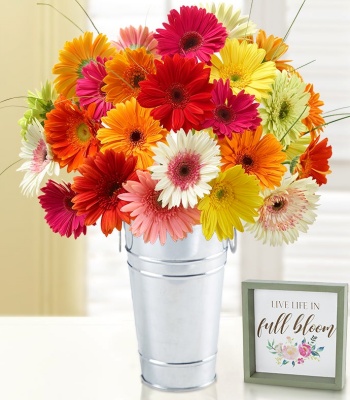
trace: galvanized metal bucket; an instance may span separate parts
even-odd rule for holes
[[[163,246],[158,241],[154,244],[144,243],[143,239],[134,237],[126,227],[126,243],[135,321],[143,382],[155,388],[173,391],[191,390],[205,387],[216,380],[216,360],[224,271],[227,255],[228,243],[219,241],[215,235],[209,242],[204,238],[200,226],[196,226],[193,233],[183,240],[175,242],[169,237]]]

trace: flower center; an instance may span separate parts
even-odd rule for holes
[[[279,113],[279,119],[282,120],[283,120],[288,116],[290,107],[288,102],[287,101],[283,101],[280,108]]]
[[[220,74],[223,80],[229,79],[231,88],[235,88],[244,89],[249,84],[251,79],[249,74],[241,66],[237,65],[223,65],[220,70]]]
[[[85,123],[81,123],[81,124],[77,126],[76,130],[76,134],[78,138],[81,142],[86,142],[90,140],[91,136],[91,134],[89,128]]]
[[[219,200],[223,200],[221,199],[225,196],[225,192],[223,188],[219,188],[221,189],[217,190],[216,194],[216,198]]]
[[[284,206],[284,201],[280,200],[281,201],[277,201],[273,203],[272,208],[276,211],[277,211],[281,210]]]
[[[141,141],[142,137],[142,132],[137,129],[136,129],[132,131],[130,135],[130,140],[134,146],[135,145],[136,145]]]
[[[135,66],[131,66],[126,72],[126,80],[133,89],[139,89],[139,82],[144,80],[145,78],[145,74],[143,70],[139,67]]]
[[[33,156],[31,166],[31,171],[37,173],[41,172],[50,161],[47,156],[48,156],[47,147],[43,139],[40,139],[37,146],[34,150],[33,152]]]
[[[72,199],[74,195],[72,197],[72,195],[70,196],[66,196],[63,201],[65,209],[71,212],[73,211],[73,207],[74,203],[73,204]]]
[[[184,108],[187,104],[189,101],[189,95],[186,89],[183,85],[179,84],[174,84],[168,91],[167,96],[168,102],[170,102],[174,108]]]
[[[82,69],[92,61],[92,58],[87,59],[83,60],[82,60],[77,69],[77,73],[79,77],[80,78],[84,78],[84,77],[82,73]]]
[[[203,42],[203,38],[198,32],[194,31],[190,31],[185,33],[182,37],[180,41],[180,47],[185,53],[193,51],[195,51],[202,46]]]
[[[186,190],[190,187],[194,186],[198,181],[200,177],[200,155],[186,152],[179,154],[173,159],[169,162],[167,174],[169,179],[174,185],[182,190]]]
[[[218,121],[219,119],[219,121],[227,124],[235,120],[235,114],[232,109],[224,105],[220,105],[222,106],[218,106],[215,110],[215,116]]]

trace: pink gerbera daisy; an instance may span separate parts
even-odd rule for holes
[[[71,207],[73,206],[72,199],[76,194],[72,189],[70,183],[63,182],[60,184],[52,180],[48,180],[47,185],[40,190],[44,193],[38,197],[42,208],[46,211],[45,219],[54,233],[58,233],[62,236],[70,237],[74,233],[75,240],[81,234],[86,234],[85,218],[86,214],[78,216],[76,211]]]
[[[119,37],[120,35],[119,41],[112,41],[111,44],[119,50],[125,50],[127,47],[133,50],[141,47],[145,47],[148,53],[156,54],[157,44],[157,40],[155,40],[153,32],[149,32],[148,27],[144,27],[140,25],[137,29],[134,26],[130,26],[124,29],[120,29]]]
[[[106,93],[101,89],[106,84],[102,81],[107,74],[105,66],[105,62],[109,59],[105,58],[97,57],[97,61],[93,60],[88,64],[82,68],[81,73],[83,78],[77,80],[76,92],[80,103],[83,107],[87,107],[90,103],[95,103],[96,107],[93,115],[93,119],[100,120],[102,116],[105,116],[109,110],[113,107],[113,103],[106,101]]]
[[[212,99],[215,105],[215,108],[212,113],[212,117],[203,122],[203,128],[207,128],[212,127],[215,134],[217,134],[220,139],[226,136],[230,139],[232,138],[232,132],[241,133],[247,130],[254,130],[260,125],[261,119],[257,109],[260,103],[254,102],[255,98],[254,95],[247,94],[242,90],[235,96],[230,86],[230,81],[226,80],[225,84],[221,78],[218,81],[214,80],[214,87],[212,93]]]
[[[192,226],[199,223],[200,214],[197,208],[185,208],[182,206],[169,208],[163,207],[161,201],[158,200],[160,192],[155,189],[157,182],[151,176],[149,172],[137,170],[137,173],[139,181],[129,181],[124,184],[124,188],[128,193],[119,194],[119,198],[130,203],[123,206],[121,212],[130,212],[133,219],[131,226],[132,233],[136,236],[143,236],[144,241],[153,243],[159,238],[161,244],[164,244],[168,233],[174,241],[185,238],[188,233],[192,232]]]
[[[163,23],[164,29],[157,29],[154,36],[158,41],[158,51],[161,56],[179,54],[185,57],[197,57],[200,61],[209,62],[212,54],[220,50],[224,45],[228,34],[226,29],[218,20],[214,14],[208,13],[205,9],[194,6],[182,6],[179,12],[173,9],[168,15],[168,23]]]

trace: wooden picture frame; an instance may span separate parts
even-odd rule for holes
[[[347,284],[247,280],[242,282],[243,347],[244,359],[244,381],[250,383],[321,389],[341,390],[344,386],[345,380],[347,323],[348,315],[348,288]],[[333,322],[326,325],[326,320]]]

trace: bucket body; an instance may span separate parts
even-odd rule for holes
[[[143,238],[134,237],[126,227],[126,244],[135,321],[143,382],[156,388],[173,391],[190,390],[204,387],[215,381],[216,375],[215,370],[224,273],[224,267],[227,257],[227,241],[221,242],[215,237],[208,241],[204,238],[200,226],[195,226],[194,232],[183,240],[175,242],[169,237],[163,246],[158,241],[154,244],[144,243]]]

